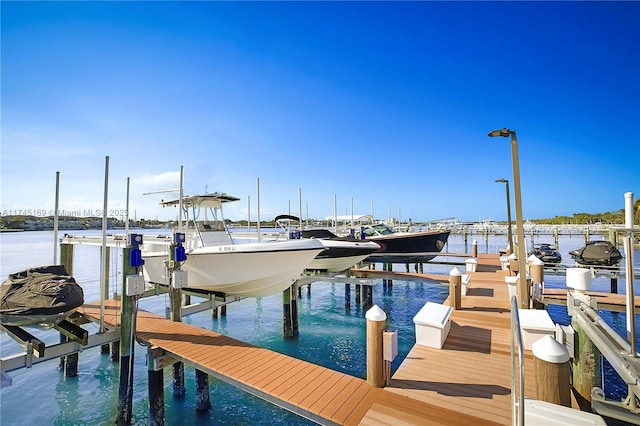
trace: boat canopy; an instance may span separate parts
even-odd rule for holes
[[[239,198],[223,193],[216,193],[188,196],[183,196],[182,203],[184,208],[194,207],[197,208],[209,208],[220,209],[223,203],[230,202],[239,201]],[[174,206],[178,206],[180,202],[179,197],[178,199],[167,201],[162,200],[161,204],[163,207]]]

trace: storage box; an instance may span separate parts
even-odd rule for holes
[[[499,261],[500,259],[501,270],[509,270],[509,260],[508,256],[500,256]]]
[[[524,348],[531,351],[534,342],[547,335],[555,338],[556,328],[547,311],[546,310],[528,309],[519,309],[519,313],[520,327],[522,335]]]
[[[599,425],[606,426],[604,419],[599,415],[539,400],[525,398],[524,405],[524,424],[543,425],[547,426],[560,425],[570,425],[574,426],[585,425],[595,426]]]
[[[471,278],[469,274],[464,274],[463,273],[461,282],[462,282],[461,294],[462,296],[466,296],[468,289],[470,285],[470,278]]]
[[[442,348],[450,329],[451,324],[450,317],[453,310],[452,307],[432,302],[427,302],[413,318],[415,326],[416,338],[416,343],[425,346],[437,348]]]
[[[478,262],[476,258],[469,258],[471,259],[466,259],[465,262],[466,272],[476,272]]]
[[[511,303],[513,296],[517,296],[517,277],[515,276],[508,276],[506,277],[505,278],[505,283],[507,284],[508,290],[509,303]]]

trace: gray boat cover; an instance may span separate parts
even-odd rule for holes
[[[75,279],[68,275],[63,265],[53,265],[33,268],[10,275],[0,287],[0,313],[3,317],[15,315],[23,316],[32,315],[53,315],[63,313],[78,307],[84,303],[84,297],[82,287],[76,283]]]

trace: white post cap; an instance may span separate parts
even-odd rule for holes
[[[461,276],[462,274],[460,270],[457,269],[459,268],[454,267],[450,272],[450,276]]]
[[[387,317],[386,313],[377,305],[375,305],[372,307],[366,312],[365,317],[367,320],[376,321],[384,321],[388,318]]]
[[[541,338],[532,345],[532,353],[537,358],[544,361],[556,364],[560,364],[566,362],[570,359],[569,353],[565,346],[557,341],[549,335],[546,335]]]

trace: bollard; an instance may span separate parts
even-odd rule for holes
[[[553,337],[546,335],[532,345],[532,352],[534,356],[534,366],[536,378],[537,392],[537,399],[543,401],[568,407],[571,407],[571,396],[570,367],[569,362],[570,356],[566,348],[560,343],[556,341]]]
[[[477,240],[473,240],[472,247],[472,257],[477,258],[478,254],[478,245]]]
[[[461,272],[457,268],[453,268],[450,273],[449,284],[450,282],[449,305],[454,309],[461,309],[462,276]]]
[[[544,282],[544,262],[538,258],[534,256],[535,258],[530,260],[529,269],[532,283],[537,284]]]
[[[513,252],[512,254],[508,256],[509,264],[510,275],[516,275],[518,272],[519,267],[518,262],[518,257]]]
[[[383,356],[383,331],[384,331],[387,317],[385,312],[376,305],[367,311],[365,316],[367,321],[366,330],[366,362],[367,382],[373,387],[383,388],[385,384],[384,372],[385,368]]]

